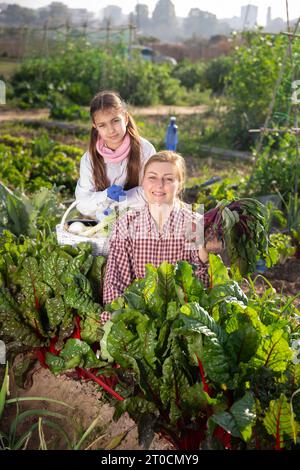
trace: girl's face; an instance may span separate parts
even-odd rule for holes
[[[180,187],[179,177],[177,168],[175,164],[168,162],[152,162],[147,168],[143,179],[142,186],[144,190],[146,198],[149,204],[155,203],[172,205],[181,188]]]
[[[117,149],[121,144],[127,130],[126,128],[128,121],[128,117],[121,111],[113,108],[105,111],[100,110],[94,113],[93,120],[93,125],[97,130],[100,136],[108,147],[113,150]]]

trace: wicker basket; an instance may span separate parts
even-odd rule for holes
[[[70,212],[78,203],[77,201],[74,201],[66,211],[62,218],[61,223],[56,226],[56,234],[59,245],[70,245],[75,246],[79,243],[84,242],[89,242],[92,246],[92,252],[93,256],[108,256],[109,241],[108,237],[95,238],[91,238],[77,235],[71,233],[66,230],[67,226],[71,223],[66,221],[67,217]]]

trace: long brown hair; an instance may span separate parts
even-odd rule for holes
[[[127,167],[127,175],[124,189],[127,190],[139,185],[141,164],[141,149],[140,138],[137,127],[133,118],[126,109],[126,105],[117,92],[113,91],[102,91],[93,98],[90,105],[90,115],[93,121],[95,112],[100,111],[106,111],[113,108],[124,113],[128,120],[127,127],[127,132],[130,138],[131,144],[131,150],[128,158]],[[104,161],[102,157],[96,149],[96,144],[98,137],[98,132],[96,128],[92,127],[90,135],[89,152],[91,156],[94,182],[96,191],[100,191],[106,189],[110,184],[106,173]]]

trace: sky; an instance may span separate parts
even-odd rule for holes
[[[258,6],[258,23],[264,25],[266,21],[267,7],[271,5],[272,11],[272,18],[280,17],[286,20],[286,0],[194,0],[171,0],[175,6],[176,15],[182,17],[187,16],[190,9],[195,7],[213,13],[219,18],[229,18],[233,16],[240,16],[240,7],[249,3]],[[134,10],[136,3],[142,3],[148,5],[150,13],[151,14],[158,0],[65,0],[57,0],[65,4],[71,8],[86,8],[91,11],[98,12],[104,7],[108,5],[117,5],[121,7],[124,14]],[[52,0],[0,0],[0,3],[16,3],[22,6],[32,8],[37,8],[50,4]],[[290,20],[300,17],[300,0],[288,0]]]

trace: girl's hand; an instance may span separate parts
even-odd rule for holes
[[[116,185],[111,185],[107,190],[107,196],[111,199],[116,201],[119,202],[120,198],[121,197],[125,197],[126,195],[125,191],[124,191],[122,186]]]

